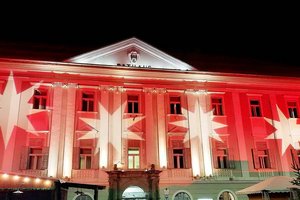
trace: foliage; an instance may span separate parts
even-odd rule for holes
[[[292,168],[294,171],[296,178],[292,178],[294,179],[290,182],[294,185],[300,186],[300,166],[294,162],[293,161]]]

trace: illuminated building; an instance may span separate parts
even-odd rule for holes
[[[1,128],[0,147],[0,168],[2,172],[10,172],[39,177],[49,177],[66,180],[76,183],[100,185],[106,186],[105,191],[99,194],[101,199],[133,198],[159,198],[179,199],[184,197],[188,199],[243,199],[247,196],[238,196],[235,192],[274,175],[293,176],[292,163],[299,163],[299,151],[300,128],[298,120],[299,115],[300,79],[288,77],[212,72],[204,72],[161,51],[135,38],[133,38],[60,62],[8,59],[0,59],[0,124]],[[68,198],[73,200],[76,195],[75,191],[69,191]],[[83,190],[92,198],[94,192]]]

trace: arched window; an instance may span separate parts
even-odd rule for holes
[[[228,191],[224,191],[219,195],[218,200],[235,200],[235,196],[233,195],[234,194]]]
[[[93,200],[89,195],[85,194],[79,194],[81,195],[77,196],[75,200]]]
[[[192,200],[188,193],[182,191],[180,192],[179,192],[175,195],[174,200]]]

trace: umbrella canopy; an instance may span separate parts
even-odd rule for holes
[[[295,188],[300,189],[300,186],[293,185],[291,182],[293,179],[292,177],[284,176],[276,176],[269,178],[256,184],[241,190],[236,192],[238,194],[250,194],[261,193],[266,190],[270,193],[283,192],[289,192],[290,190],[290,188]]]

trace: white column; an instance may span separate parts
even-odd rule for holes
[[[152,100],[154,97],[152,88],[146,88],[145,87],[144,92],[145,99],[144,104],[145,109],[146,125],[145,133],[146,137],[146,150],[147,166],[149,166],[152,164],[158,165],[158,154],[157,133],[157,127],[155,123],[155,113],[156,106],[155,108],[156,102]]]
[[[103,88],[103,90],[101,92],[101,98],[99,107],[100,109],[100,133],[99,131],[100,137],[100,155],[99,164],[100,168],[107,168],[108,166],[108,146],[109,142],[108,138],[109,134],[109,110],[108,112],[109,104],[109,95],[108,88]]]
[[[248,164],[249,160],[247,155],[245,135],[243,125],[242,114],[240,101],[239,94],[240,93],[234,92],[232,94],[232,102],[234,103],[233,107],[234,111],[235,122],[236,132],[238,134],[237,139],[239,151],[240,158],[241,164],[241,168],[243,176],[244,177],[249,177],[249,168]]]
[[[53,108],[51,126],[51,133],[50,138],[49,153],[48,172],[48,176],[57,177],[58,165],[59,152],[60,142],[60,136],[62,121],[62,117],[61,113],[63,100],[62,98],[63,96],[63,92],[62,83],[54,83],[53,86]]]
[[[198,98],[199,102],[200,119],[201,137],[199,137],[199,144],[202,144],[203,159],[204,167],[204,175],[207,176],[212,175],[212,157],[210,141],[210,132],[208,132],[212,129],[209,126],[209,124],[211,124],[209,115],[206,113],[205,113],[203,108],[208,108],[207,103],[207,95],[205,94],[200,94]]]
[[[200,148],[201,136],[200,131],[201,133],[200,126],[200,122],[199,124],[200,119],[199,108],[198,98],[194,92],[186,91],[187,103],[188,107],[187,111],[188,119],[188,124],[190,137],[191,153],[191,162],[192,166],[193,176],[196,176],[205,175],[200,173],[204,171],[203,166],[201,166],[201,163],[203,163],[202,149]],[[202,162],[199,161],[201,160]]]
[[[162,90],[157,92],[157,118],[158,138],[159,150],[159,154],[160,168],[166,168],[167,166],[167,159],[166,140],[166,123],[165,100],[165,95],[164,91],[166,90]]]
[[[66,125],[64,137],[64,149],[63,168],[63,177],[71,177],[72,169],[73,148],[74,127],[76,102],[76,90],[77,84],[68,84],[67,94],[66,103],[67,101],[66,110]]]
[[[120,91],[115,88],[110,88],[110,95],[111,99],[110,104],[110,110],[111,116],[109,120],[109,128],[110,126],[109,133],[109,143],[111,144],[110,149],[112,165],[115,164],[122,162],[122,103],[121,99],[122,95]]]

